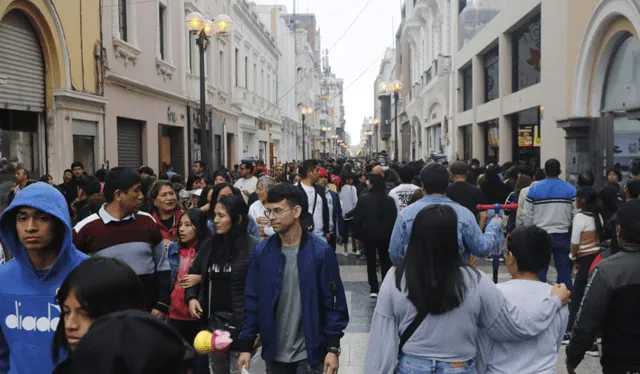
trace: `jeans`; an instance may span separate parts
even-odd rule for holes
[[[577,258],[578,267],[578,271],[576,275],[575,282],[571,296],[570,311],[567,328],[567,332],[571,332],[574,322],[580,307],[586,286],[588,282],[589,272],[590,267],[596,257],[597,257],[598,253],[593,254]]]
[[[217,353],[213,352],[208,354],[210,373],[213,374],[239,374],[238,366],[239,352],[229,351],[221,355]]]
[[[380,242],[378,243],[364,243],[366,256],[368,280],[370,287],[370,293],[378,293],[379,289],[379,285],[377,275],[376,251],[380,259],[382,278],[384,278],[391,267],[391,262],[389,254],[389,242]]]
[[[324,369],[323,365],[320,365],[313,367],[307,364],[307,359],[291,363],[284,363],[272,361],[273,362],[266,362],[266,366],[268,374],[322,374]]]
[[[572,260],[569,258],[570,250],[570,234],[551,234],[553,246],[553,257],[556,269],[558,275],[557,279],[557,283],[564,283],[570,291],[572,288],[572,282],[571,273],[573,266]],[[538,278],[543,282],[547,281],[548,266],[538,272]]]
[[[395,372],[397,374],[434,373],[476,374],[475,363],[474,359],[464,362],[446,362],[421,358],[407,355],[403,355],[399,360]]]

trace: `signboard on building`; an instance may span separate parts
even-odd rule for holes
[[[539,125],[520,125],[518,128],[518,147],[540,147],[541,143]]]

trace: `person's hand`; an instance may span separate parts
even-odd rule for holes
[[[248,196],[246,197],[250,196],[250,194],[248,190],[243,190],[242,193],[246,196]]]
[[[328,241],[329,239],[330,241],[330,234],[328,233],[324,235]]]
[[[166,314],[161,312],[158,310],[154,308],[155,309],[152,309],[151,313],[154,317],[163,319],[166,318]]]
[[[266,225],[270,222],[269,221],[265,216],[261,216],[256,219],[256,222],[261,225]]]
[[[254,348],[254,350],[258,348],[262,345],[261,341],[260,334],[258,334],[254,342],[253,350]]]
[[[201,275],[193,274],[189,274],[179,279],[179,283],[182,288],[189,288],[194,286],[200,283],[201,281]]]
[[[324,368],[323,373],[326,374],[336,374],[338,373],[339,363],[339,359],[337,355],[333,353],[328,353],[325,358],[324,364]]]
[[[242,368],[244,367],[247,371],[250,370],[251,356],[252,355],[248,352],[243,352],[239,354],[238,365],[238,371],[242,373]]]
[[[567,357],[565,361],[566,362],[566,366],[568,374],[576,374],[576,367],[574,367],[569,363],[569,359]]]
[[[168,239],[164,239],[163,242],[164,242],[164,246],[165,250],[167,250],[169,245],[173,242],[172,241]]]
[[[556,296],[561,299],[560,300],[563,306],[570,302],[569,298],[571,293],[568,289],[566,285],[563,283],[561,284],[555,284],[552,289],[551,294],[552,296]]]
[[[199,302],[197,299],[193,299],[189,301],[189,312],[192,317],[200,319],[203,312],[203,311]]]
[[[502,217],[498,216],[495,216],[493,219],[493,221],[498,222],[500,224],[502,224],[503,220],[502,221]]]

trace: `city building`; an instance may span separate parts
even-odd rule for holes
[[[279,153],[280,143],[282,139],[280,109],[277,103],[277,83],[278,65],[281,53],[272,34],[259,19],[255,3],[251,3],[245,0],[231,0],[232,4],[231,16],[234,21],[233,41],[234,57],[234,67],[232,71],[234,91],[232,100],[233,106],[238,116],[238,127],[232,131],[235,135],[237,147],[236,154],[238,160],[254,158],[263,159],[270,168]]]
[[[69,168],[73,160],[82,160],[87,171],[91,172],[103,166],[109,160],[105,153],[104,112],[107,101],[103,96],[102,77],[104,72],[102,60],[103,54],[100,44],[100,1],[94,0],[68,3],[62,0],[16,0],[0,2],[0,210],[6,207],[9,190],[14,184],[15,167],[22,166],[29,170],[32,178],[37,179],[43,174],[50,173],[56,183],[61,183],[63,169]]]
[[[391,136],[392,119],[396,116],[392,114],[391,101],[392,99],[389,93],[381,91],[382,86],[395,79],[395,65],[396,67],[395,49],[391,48],[387,48],[381,61],[379,71],[375,81],[373,89],[374,97],[374,115],[371,119],[371,122],[374,127],[374,148],[376,153],[384,151],[389,155],[393,150],[393,139]]]

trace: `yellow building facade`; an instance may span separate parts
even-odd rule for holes
[[[87,172],[91,173],[100,168],[104,160],[104,117],[106,100],[103,96],[103,51],[101,45],[101,6],[99,0],[0,0],[0,197],[5,198],[4,190],[13,180],[13,168],[18,165],[26,167],[32,174],[32,180],[49,173],[57,184],[61,182],[63,172],[76,160],[82,161]]]

